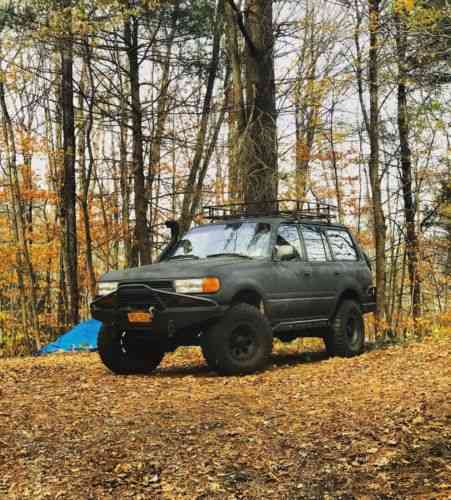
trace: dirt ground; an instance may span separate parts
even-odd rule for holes
[[[208,371],[197,349],[185,349],[166,357],[162,367],[152,376],[115,377],[103,367],[96,354],[67,355],[0,361],[0,498],[11,499],[161,499],[254,499],[451,498],[451,342],[449,338],[372,351],[354,359],[327,359],[322,352],[306,352],[291,346],[276,349],[270,369],[264,373],[240,378],[224,378]]]

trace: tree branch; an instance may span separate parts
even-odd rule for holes
[[[257,56],[258,50],[253,42],[251,37],[244,24],[243,15],[233,0],[228,0],[229,4],[236,15],[236,21],[239,28],[250,50],[254,56]]]

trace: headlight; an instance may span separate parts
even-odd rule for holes
[[[193,293],[214,293],[220,290],[220,282],[218,278],[212,277],[206,277],[208,278],[175,280],[174,285],[177,293],[184,293],[188,294]]]
[[[99,282],[98,284],[97,291],[97,295],[99,296],[103,296],[107,295],[116,291],[118,287],[119,282]]]

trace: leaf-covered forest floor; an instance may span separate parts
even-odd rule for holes
[[[264,373],[241,378],[224,378],[208,372],[197,349],[186,349],[166,357],[162,367],[151,377],[114,377],[100,363],[96,354],[58,355],[45,358],[0,361],[0,498],[13,499],[117,498],[154,499],[165,498],[196,499],[451,498],[451,342],[449,338],[372,351],[354,359],[327,359],[322,351],[307,353],[289,346],[276,349],[270,369]]]

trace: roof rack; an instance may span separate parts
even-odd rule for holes
[[[261,206],[261,202],[242,203],[234,203],[226,205],[218,205],[204,206],[202,210],[202,215],[207,219],[212,221],[219,220],[225,220],[237,218],[243,218],[255,216],[280,216],[297,219],[305,219],[323,221],[330,223],[337,218],[337,206],[319,202],[309,202],[297,200],[282,199],[263,202],[269,207],[263,214],[259,209],[257,212],[256,208]]]

